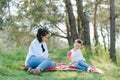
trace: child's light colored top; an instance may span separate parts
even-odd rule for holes
[[[72,51],[71,58],[72,61],[78,62],[80,60],[86,61],[84,58],[80,49],[76,50],[72,50],[74,49],[70,50]]]

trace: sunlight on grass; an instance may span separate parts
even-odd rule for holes
[[[116,54],[117,58],[117,64],[120,68],[120,53],[118,53]]]
[[[66,72],[62,72],[58,74],[61,76],[59,77],[65,78],[67,76],[69,78],[76,77],[77,75],[77,73],[75,72],[68,72],[70,73]]]
[[[109,56],[109,52],[107,51],[105,52],[100,52],[102,53],[98,55],[100,56],[95,56],[92,58],[91,59],[92,64],[96,66],[97,67],[101,68],[105,70],[110,70],[116,68],[115,64],[113,64]]]

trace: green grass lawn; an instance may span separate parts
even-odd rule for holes
[[[84,54],[84,55],[87,60],[87,62],[94,64],[95,66],[102,69],[105,73],[103,76],[103,74],[91,73],[84,72],[80,71],[56,71],[48,72],[44,72],[40,75],[38,76],[34,76],[30,74],[29,73],[22,70],[23,69],[22,64],[23,66],[26,55],[27,51],[23,50],[20,50],[16,51],[9,52],[8,51],[6,52],[0,51],[0,80],[120,80],[120,67],[112,63],[107,56],[101,56],[97,57],[95,56],[91,56],[91,54],[89,53]],[[50,53],[50,56],[53,61],[58,62],[66,62],[70,61],[68,59],[67,61],[66,52],[69,50],[65,49],[64,50],[60,50],[60,51],[57,50]],[[105,54],[107,54],[106,52]]]

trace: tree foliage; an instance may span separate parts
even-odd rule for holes
[[[0,0],[0,30],[3,30],[5,26],[9,23],[10,19],[10,13],[9,6],[9,2],[12,0]]]
[[[75,39],[76,38],[80,38],[84,41],[86,46],[88,47],[88,45],[91,46],[90,43],[93,43],[92,46],[96,44],[95,43],[96,38],[92,38],[93,34],[95,35],[96,34],[98,38],[98,42],[101,43],[102,43],[103,40],[104,49],[107,50],[110,48],[110,30],[109,28],[110,24],[109,19],[110,21],[110,15],[109,13],[110,9],[110,5],[108,0],[63,0],[18,0],[0,0],[0,29],[5,29],[10,35],[13,39],[14,40],[18,42],[18,45],[20,45],[21,39],[26,36],[33,38],[33,36],[36,36],[32,33],[36,32],[36,29],[40,27],[48,28],[51,31],[52,35],[64,38],[67,40],[70,45],[72,45]],[[115,10],[116,28],[117,38],[119,38],[120,26],[119,28],[120,24],[119,22],[120,20],[120,11],[119,7],[120,2],[119,0],[115,0]],[[92,32],[90,32],[89,28],[93,27],[94,26],[96,27],[96,31],[94,28]],[[15,9],[18,10],[14,12],[10,12]],[[100,40],[100,36],[102,35],[102,40]],[[93,33],[93,31],[96,32],[95,31],[99,33],[97,34],[98,33]],[[97,8],[94,7],[96,6]],[[96,9],[96,14],[95,12]],[[18,37],[19,35],[19,39]]]

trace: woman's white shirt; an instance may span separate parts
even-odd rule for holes
[[[27,62],[30,57],[34,55],[34,56],[42,58],[48,58],[49,54],[48,55],[48,50],[47,46],[45,42],[41,42],[41,43],[36,39],[34,39],[31,43],[29,47],[29,50],[27,56],[26,55],[25,65],[27,65]],[[42,44],[45,50],[43,53],[42,48],[41,46]]]

